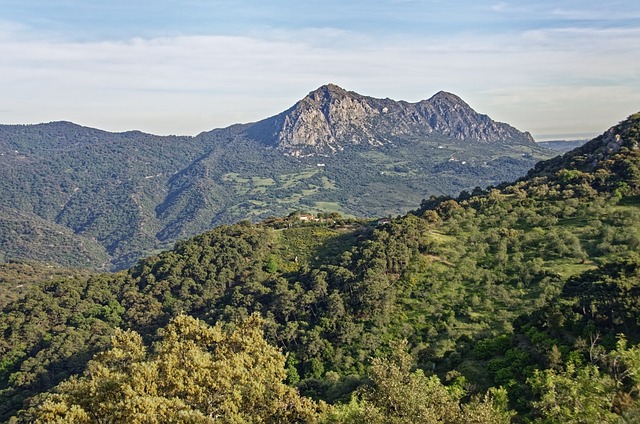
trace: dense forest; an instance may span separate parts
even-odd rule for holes
[[[635,114],[594,140],[558,158],[539,163],[525,178],[513,183],[461,193],[458,197],[431,197],[412,212],[383,223],[319,213],[317,221],[303,222],[298,213],[253,224],[247,221],[222,226],[177,244],[174,249],[145,259],[127,271],[110,274],[34,274],[21,279],[21,291],[5,285],[14,297],[0,312],[0,420],[11,422],[166,422],[488,423],[513,422],[577,423],[636,422],[640,417],[640,114]]]

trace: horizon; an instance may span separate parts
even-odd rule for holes
[[[435,0],[386,0],[374,5],[358,0],[297,3],[288,1],[265,5],[259,2],[205,1],[114,2],[59,0],[11,0],[0,3],[0,47],[3,96],[0,105],[2,124],[30,124],[63,120],[111,132],[138,131],[160,135],[191,135],[240,123],[256,122],[284,111],[317,87],[329,82],[366,96],[418,102],[441,90],[456,94],[478,112],[532,134],[536,140],[593,138],[640,109],[640,4],[628,1],[540,1],[523,5],[516,2],[492,1],[447,3]]]
[[[161,134],[134,129],[117,130],[113,130],[85,125],[81,123],[68,120],[56,120],[56,121],[25,123],[0,123],[0,126],[32,126],[53,124],[60,123],[66,123],[83,127],[111,133],[141,132],[155,136],[168,137],[172,136],[181,137],[195,137],[206,132],[227,128],[236,125],[250,125],[259,121],[241,123],[241,122],[234,123],[224,127],[211,128],[195,134],[189,134],[171,133]],[[550,134],[541,139],[534,137],[534,141],[538,143],[553,141],[568,141],[566,142],[585,140],[590,140],[597,137],[606,131],[608,128],[596,133],[588,133]],[[275,115],[269,115],[266,119]],[[618,123],[613,123],[612,126]]]

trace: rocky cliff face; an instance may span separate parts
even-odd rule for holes
[[[487,116],[476,112],[460,98],[450,93],[440,92],[429,99],[414,103],[368,97],[347,91],[335,85],[330,84],[318,88],[285,112],[256,124],[248,131],[292,157],[319,154],[334,154],[347,146],[365,144],[376,146],[397,142],[410,138],[440,136],[472,143],[508,142],[517,143],[533,143],[533,137],[506,124],[495,122]]]

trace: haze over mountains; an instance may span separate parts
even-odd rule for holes
[[[554,153],[537,145],[530,135],[478,113],[457,96],[443,92],[416,103],[366,97],[329,84],[314,91],[285,112],[258,122],[213,130],[194,137],[162,137],[139,132],[111,133],[64,122],[34,125],[0,125],[0,221],[0,260],[29,258],[68,265],[120,269],[157,250],[168,248],[177,240],[192,236],[219,224],[285,215],[295,210],[332,212],[363,217],[376,217],[405,213],[431,195],[452,194],[519,178],[540,159],[552,157]]]
[[[539,145],[544,147],[562,152],[567,152],[581,146],[590,140],[587,139],[580,139],[576,140],[553,140],[538,142]]]

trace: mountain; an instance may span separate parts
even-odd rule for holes
[[[112,133],[64,122],[34,125],[0,125],[0,200],[4,206],[0,213],[0,260],[26,258],[53,262],[67,266],[90,266],[102,269],[123,269],[141,258],[172,246],[174,242],[223,224],[289,214],[296,210],[311,212],[336,212],[348,216],[375,217],[402,214],[432,195],[451,195],[480,186],[493,185],[521,177],[539,160],[551,157],[554,153],[535,144],[529,135],[474,111],[456,95],[440,92],[428,100],[412,103],[367,97],[328,84],[311,93],[285,112],[258,122],[209,131],[195,137],[159,136],[138,132]],[[36,238],[21,228],[45,229]],[[69,254],[69,245],[80,246],[77,253]]]
[[[416,103],[398,102],[388,99],[378,99],[359,95],[329,83],[310,93],[290,109],[276,116],[257,123],[249,130],[250,134],[261,137],[269,144],[291,156],[332,155],[350,145],[361,145],[378,146],[391,145],[406,138],[427,137],[435,134],[473,143],[487,143],[505,141],[515,144],[530,144],[534,139],[527,133],[523,133],[508,125],[492,121],[488,116],[477,113],[457,96],[441,91],[429,99]]]
[[[228,411],[249,412],[245,396],[281,391],[283,378],[305,398],[326,400],[337,416],[322,422],[510,422],[563,422],[636,422],[640,403],[640,322],[640,112],[577,149],[541,163],[517,181],[452,197],[428,198],[413,212],[383,222],[330,216],[318,221],[304,221],[297,215],[224,225],[177,243],[173,249],[146,258],[125,272],[33,282],[25,293],[12,292],[19,299],[0,309],[0,419],[34,423],[36,416],[59,421],[107,409],[112,414],[151,410],[166,414],[172,404],[181,411],[193,408],[208,417],[211,405],[224,404]],[[275,345],[288,355],[265,363],[278,379],[258,370]],[[506,414],[499,421],[479,408],[479,401]]]

